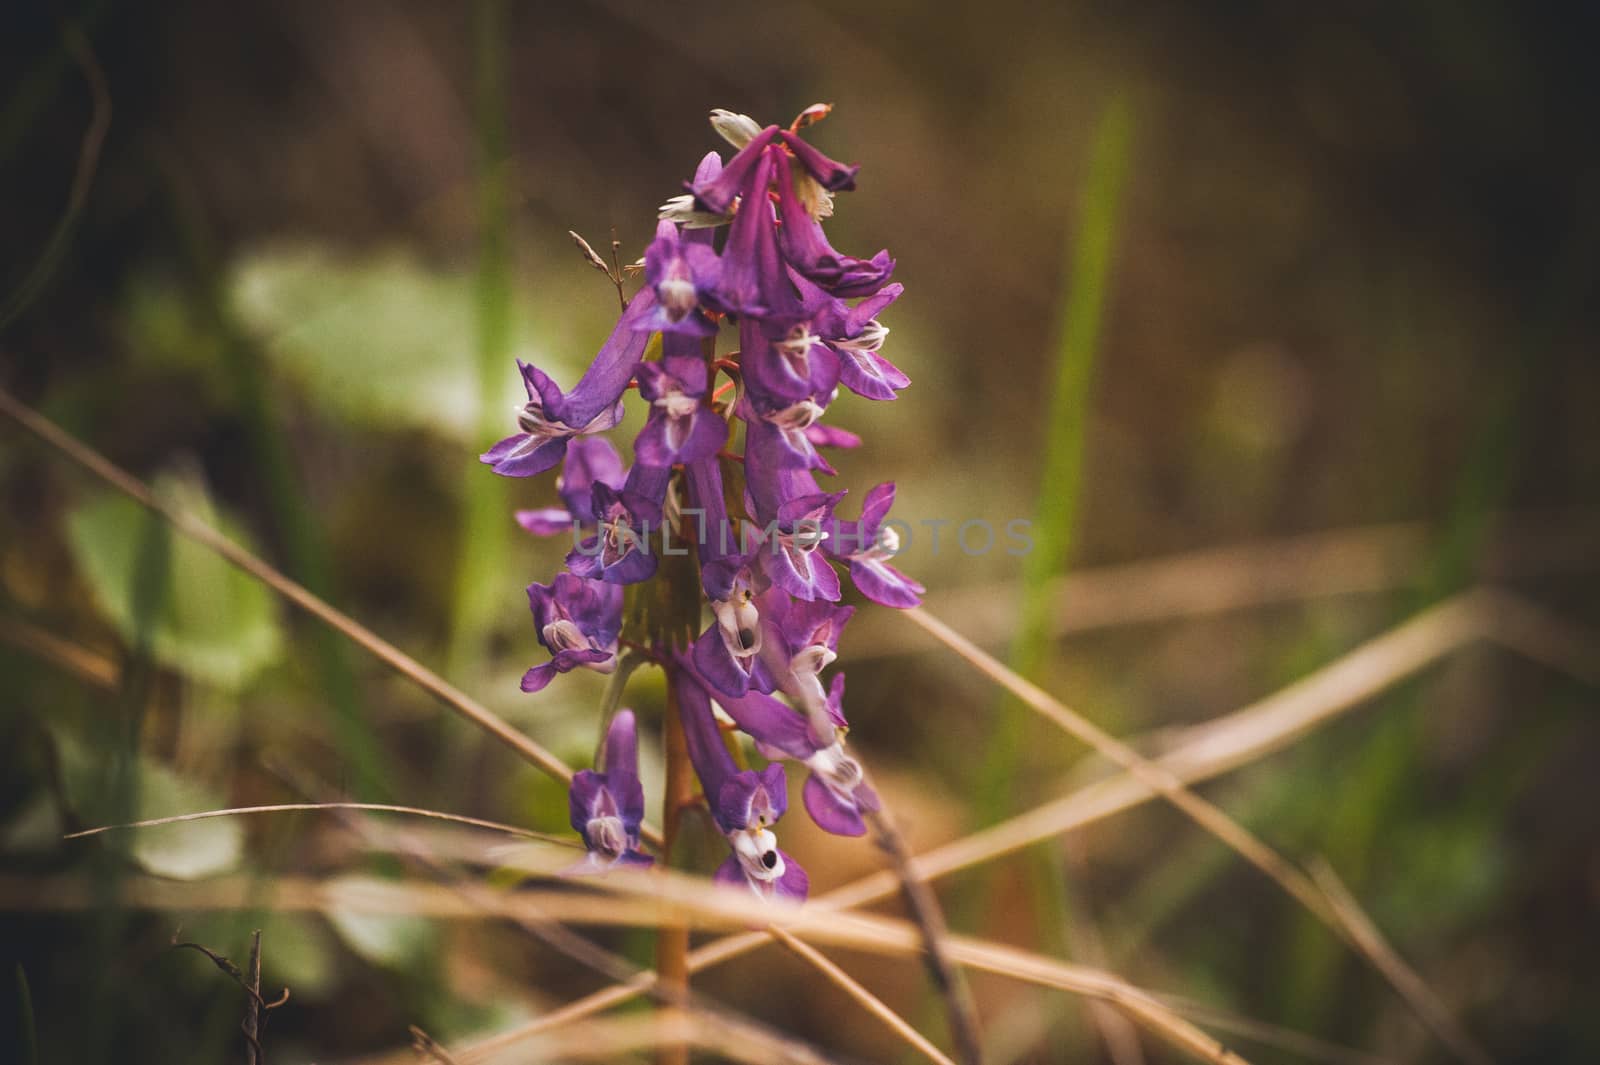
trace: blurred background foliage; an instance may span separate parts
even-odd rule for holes
[[[1591,627],[1596,617],[1596,152],[1593,12],[1472,0],[1400,4],[880,4],[271,2],[23,3],[1,13],[0,384],[391,639],[577,765],[589,758],[601,681],[586,673],[524,698],[515,679],[538,658],[521,587],[557,570],[561,547],[524,538],[509,512],[554,500],[552,484],[496,480],[475,463],[519,393],[511,354],[573,381],[611,326],[616,295],[571,249],[568,228],[640,255],[660,204],[715,142],[703,117],[717,106],[780,122],[817,99],[838,105],[812,139],[864,169],[829,227],[841,249],[892,248],[909,294],[891,310],[888,353],[916,382],[895,404],[841,401],[828,418],[868,440],[836,463],[853,493],[892,477],[914,532],[903,563],[931,588],[930,607],[1119,735],[1197,724],[1270,692],[1486,573]],[[167,948],[175,933],[241,958],[250,927],[266,928],[266,984],[294,988],[270,1035],[275,1062],[347,1060],[401,1046],[408,1022],[450,1039],[550,1008],[598,979],[493,928],[396,919],[124,912],[113,901],[116,876],[392,872],[360,855],[331,819],[291,814],[62,844],[63,829],[218,806],[361,794],[564,831],[562,792],[220,561],[79,476],[8,425],[0,442],[0,861],[11,892],[46,874],[79,874],[103,888],[103,904],[81,914],[0,914],[0,1058],[35,1025],[38,1062],[203,1062],[236,1053],[237,995],[202,958]],[[1600,812],[1592,782],[1600,738],[1593,690],[1517,657],[1475,647],[1206,793],[1288,854],[1325,853],[1399,947],[1503,1061],[1600,1060]],[[1107,964],[1137,983],[1403,1061],[1438,1055],[1385,986],[1282,895],[1172,811],[1156,806],[942,883],[957,928],[1081,957],[1089,927]],[[1058,795],[1098,772],[1079,750],[873,607],[841,645],[858,745],[922,848]],[[1108,602],[1042,596],[1048,577],[1191,551],[1392,523],[1409,548],[1383,572],[1305,572],[1305,592],[1234,610],[1145,610],[1136,569]],[[706,989],[825,1046],[874,1061],[901,1051],[786,957],[708,974]],[[1098,1060],[1107,1053],[1079,1002],[981,979],[976,986],[996,1061]],[[784,837],[821,890],[876,867],[872,848],[823,839],[794,823]],[[960,522],[1036,517],[1040,554],[965,553],[953,541]],[[853,960],[850,967],[905,1014],[938,1026],[917,969]],[[111,120],[83,197],[72,193],[100,83]],[[1206,573],[1227,587],[1256,587],[1247,554],[1220,556]],[[627,697],[652,722],[663,699],[658,675],[641,671]],[[1254,1061],[1310,1060],[1242,1040]],[[648,936],[607,937],[644,963]]]

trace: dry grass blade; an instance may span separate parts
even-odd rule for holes
[[[1049,582],[1047,596],[1055,605],[1049,631],[1060,636],[1118,626],[1202,617],[1283,604],[1387,593],[1414,586],[1430,555],[1433,530],[1423,522],[1408,522],[1348,528],[1078,570]],[[1486,579],[1594,571],[1597,561],[1591,545],[1600,537],[1600,512],[1583,508],[1548,512],[1512,512],[1495,518],[1505,530],[1482,568]],[[1006,641],[1014,625],[1021,593],[1015,581],[968,586],[931,594],[925,606],[939,616],[962,618],[964,629],[983,647]],[[851,654],[852,660],[915,652],[927,646],[925,639],[893,621],[893,614],[871,615],[852,622]]]
[[[882,1021],[911,1047],[939,1065],[954,1065],[954,1062],[886,1004],[819,951],[782,929],[775,926],[769,930],[778,943],[811,965],[864,1008]]]
[[[1315,881],[1351,932],[1360,942],[1363,952],[1382,968],[1385,977],[1419,1006],[1444,1010],[1442,1005],[1421,982],[1420,977],[1407,966],[1353,896],[1332,867],[1323,857],[1318,856],[1309,864]],[[1431,1019],[1430,1026],[1448,1028],[1452,1019],[1445,1014]]]
[[[1481,615],[1467,598],[1457,598],[1429,609],[1264,699],[1187,732],[1184,743],[1160,759],[1158,764],[1190,783],[1218,776],[1288,746],[1321,725],[1477,638],[1482,632]],[[917,857],[917,869],[930,879],[967,869],[1112,816],[1158,797],[1156,792],[1131,775],[1124,774],[1095,783],[1027,812]],[[474,1044],[474,1049],[502,1045],[585,1018],[642,994],[655,977],[647,972],[627,982],[598,991],[532,1021]],[[880,871],[814,899],[812,906],[834,908],[863,905],[890,897],[900,888],[896,878]],[[770,942],[766,932],[746,932],[699,947],[688,958],[692,973],[723,963]]]
[[[479,1065],[525,1065],[530,1062],[582,1061],[616,1061],[627,1056],[684,1044],[722,1059],[754,1065],[770,1065],[769,1050],[709,1023],[693,1013],[664,1012],[592,1021],[558,1032],[506,1053],[479,1060]],[[450,1055],[435,1042],[427,1048],[433,1060],[448,1065],[468,1065],[459,1058]]]
[[[157,497],[144,484],[0,388],[0,411],[10,416],[49,445],[172,524],[175,529],[274,590],[278,594],[336,630],[450,707],[464,718],[558,780],[569,783],[573,772],[562,760],[428,668],[201,521]],[[645,836],[659,844],[659,832],[646,825]]]
[[[1335,1065],[1400,1065],[1395,1059],[1319,1038],[1295,1029],[1242,1016],[1179,996],[1170,994],[1158,994],[1159,1000],[1175,1012],[1212,1029],[1244,1038],[1259,1045],[1289,1052],[1307,1061]]]
[[[912,923],[858,912],[766,901],[736,890],[709,889],[705,880],[664,870],[614,873],[591,884],[598,892],[573,891],[571,884],[506,892],[475,891],[472,897],[449,885],[349,877],[330,881],[285,877],[270,881],[241,877],[187,883],[131,875],[119,885],[119,903],[136,909],[215,910],[268,907],[276,910],[321,913],[336,911],[460,920],[490,917],[581,925],[651,928],[684,924],[706,930],[778,926],[809,941],[894,957],[919,958],[923,950],[922,932]],[[1107,1001],[1157,1037],[1213,1065],[1243,1065],[1243,1059],[1163,1005],[1156,997],[1112,974],[992,942],[954,935],[947,940],[952,959],[966,967]],[[99,904],[94,885],[77,878],[12,878],[0,878],[0,908],[22,911],[77,910]],[[461,1065],[478,1065],[540,1033],[522,1031],[515,1039],[497,1039],[452,1052]]]
[[[1103,968],[1109,964],[1103,941],[1091,912],[1092,902],[1086,888],[1075,888],[1069,897],[1063,897],[1062,920],[1068,956],[1080,958],[1091,965]],[[1136,1031],[1126,1018],[1100,1003],[1090,1002],[1088,1006],[1091,1017],[1102,1038],[1112,1065],[1145,1065],[1145,1057]],[[1060,855],[1066,884],[1083,884],[1088,866],[1087,855],[1079,838],[1067,837],[1060,842]]]
[[[1600,636],[1517,595],[1498,590],[1486,590],[1482,593],[1487,624],[1485,635],[1501,645],[1545,666],[1593,687],[1600,687]]]
[[[30,654],[75,676],[86,684],[104,691],[116,691],[119,682],[120,668],[111,659],[59,637],[45,630],[15,618],[0,618],[0,639]]]
[[[1420,976],[1392,951],[1374,952],[1378,943],[1347,922],[1351,910],[1334,906],[1308,875],[1217,807],[1192,791],[1173,773],[1142,755],[1001,663],[923,609],[911,608],[903,613],[978,670],[1002,686],[1042,716],[1126,770],[1269,877],[1370,962],[1383,975],[1436,1036],[1465,1061],[1486,1065],[1493,1060],[1457,1023]]]
[[[88,837],[112,831],[152,827],[225,817],[284,812],[311,811],[346,811],[388,813],[426,818],[471,826],[573,849],[581,849],[573,840],[488,820],[421,808],[393,804],[350,802],[302,802],[219,809],[91,828],[65,834],[62,838],[68,840]]]

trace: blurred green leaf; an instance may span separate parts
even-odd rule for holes
[[[224,872],[237,865],[243,850],[243,831],[238,822],[227,817],[132,830],[130,855],[152,874],[183,880],[198,879]],[[178,775],[165,766],[145,759],[140,771],[139,819],[143,820],[219,808],[226,804],[222,798],[208,788]]]
[[[171,583],[148,637],[152,655],[161,663],[203,681],[230,690],[240,690],[260,669],[278,659],[283,643],[276,604],[264,587],[199,545],[179,536],[172,543]],[[150,524],[160,521],[133,500],[108,493],[77,508],[68,518],[68,537],[75,559],[102,608],[128,642],[134,642],[135,614],[130,592],[137,548]],[[249,546],[237,525],[215,512],[202,487],[169,477],[158,479],[155,491],[175,498],[185,510],[219,527],[231,539]]]
[[[217,818],[186,823],[128,830],[114,837],[126,842],[128,856],[151,874],[182,880],[199,879],[225,872],[237,865],[243,853],[243,830],[236,819]],[[133,820],[145,820],[222,808],[228,803],[208,786],[180,775],[169,766],[142,756],[137,765],[138,795]],[[104,764],[83,743],[59,727],[53,730],[66,801],[91,828],[101,822],[106,796]]]
[[[474,347],[474,312],[469,278],[436,272],[401,252],[350,261],[316,248],[266,250],[240,259],[233,270],[229,296],[240,319],[261,337],[275,368],[331,415],[354,424],[413,427],[469,440],[478,428],[479,389]]]
[[[425,917],[372,913],[356,908],[333,907],[327,914],[330,924],[348,947],[359,956],[375,965],[403,970],[427,957],[434,947],[434,927]],[[361,876],[341,877],[338,886],[358,895],[369,885],[383,886],[384,882]]]

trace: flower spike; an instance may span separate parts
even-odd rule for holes
[[[844,390],[873,401],[894,400],[910,379],[881,354],[889,331],[880,319],[903,292],[888,250],[864,259],[835,249],[824,230],[838,195],[854,189],[859,168],[826,156],[801,135],[832,109],[816,103],[783,129],[730,110],[712,111],[711,126],[734,151],[705,153],[679,195],[664,202],[652,234],[623,275],[640,283],[585,374],[566,392],[536,365],[517,363],[527,398],[516,410],[516,431],[479,456],[499,475],[524,478],[557,468],[560,505],[515,511],[517,523],[533,534],[573,536],[563,574],[526,588],[537,639],[550,656],[524,673],[521,689],[534,693],[572,669],[616,673],[621,649],[666,670],[687,755],[700,784],[706,810],[729,847],[713,878],[768,898],[804,899],[808,874],[777,845],[775,830],[788,805],[785,759],[806,767],[800,796],[812,820],[834,836],[862,836],[879,799],[847,745],[840,638],[856,607],[841,604],[843,570],[866,599],[901,608],[918,603],[923,586],[894,566],[899,550],[891,481],[867,491],[857,520],[835,516],[845,491],[818,479],[837,476],[824,451],[860,446],[862,437],[823,420]],[[569,819],[588,850],[581,873],[649,864],[639,848],[644,799],[638,778],[638,721],[625,709],[611,719],[596,767],[573,775]],[[641,404],[630,457],[602,437],[622,423],[630,389]],[[772,763],[743,769],[718,708]]]

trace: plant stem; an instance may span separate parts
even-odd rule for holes
[[[693,801],[694,778],[670,668],[666,699],[664,734],[666,774],[663,814],[663,843],[661,864],[670,868],[684,812]],[[686,926],[664,926],[657,933],[657,968],[660,982],[677,1001],[682,1001],[689,988],[689,934]],[[658,1065],[688,1065],[688,1047],[682,1044],[665,1044],[657,1054]]]

